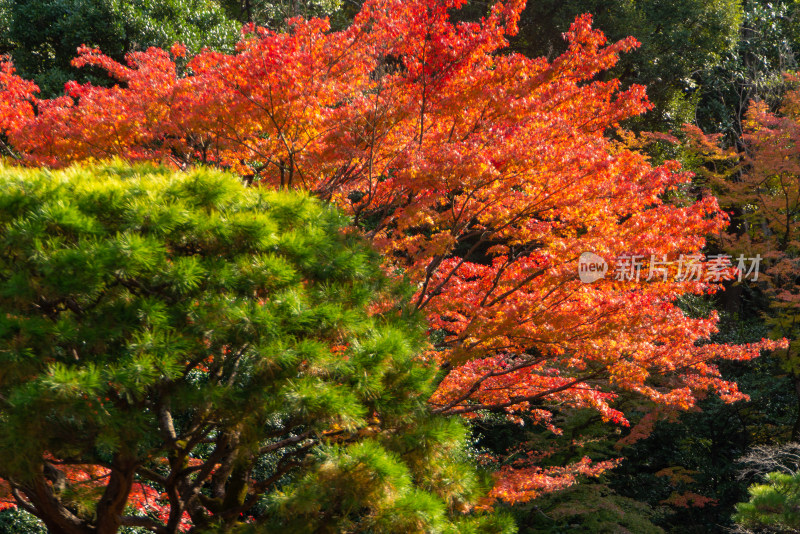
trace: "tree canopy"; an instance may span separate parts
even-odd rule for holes
[[[516,30],[524,2],[498,3],[480,23],[452,23],[450,13],[461,1],[367,1],[349,29],[330,32],[327,21],[294,19],[287,33],[254,28],[233,54],[206,51],[191,57],[183,74],[175,64],[187,53],[183,46],[130,54],[124,66],[95,48],[83,48],[75,65],[101,67],[121,82],[112,89],[71,82],[65,96],[48,101],[34,97],[34,86],[14,74],[11,63],[4,64],[0,124],[17,154],[28,164],[60,167],[87,159],[112,157],[165,162],[181,167],[203,163],[229,168],[261,186],[306,189],[339,205],[384,255],[386,263],[418,287],[413,304],[430,319],[435,350],[431,355],[448,373],[430,400],[435,412],[474,417],[480,412],[498,412],[520,422],[520,416],[558,432],[553,416],[566,409],[593,408],[606,420],[627,425],[626,416],[612,405],[621,391],[639,394],[655,403],[680,409],[693,407],[697,394],[713,391],[727,401],[744,398],[733,383],[721,378],[715,359],[745,360],[779,344],[768,342],[740,345],[710,343],[718,317],[688,315],[675,303],[678,296],[714,293],[731,271],[714,278],[677,276],[685,257],[704,267],[705,236],[722,230],[727,218],[713,197],[691,198],[683,194],[692,177],[672,161],[659,166],[612,137],[621,123],[651,107],[640,84],[620,92],[620,82],[595,78],[616,64],[619,54],[639,46],[632,37],[612,44],[582,15],[569,27],[567,52],[551,61],[501,53]],[[503,467],[492,495],[513,502],[571,483],[576,474],[598,472],[612,464],[591,465],[586,458],[546,472],[536,465]],[[592,284],[580,282],[577,259],[587,250],[607,260],[611,275]],[[669,267],[655,279],[646,272],[624,277],[626,259],[657,259]]]
[[[202,168],[185,174],[147,165],[132,167],[114,162],[100,166],[76,167],[57,172],[3,168],[0,172],[0,237],[5,253],[0,261],[0,440],[0,485],[6,500],[41,518],[50,531],[69,534],[113,533],[126,524],[157,533],[216,528],[219,532],[281,525],[293,532],[509,532],[510,525],[501,515],[470,513],[489,489],[469,462],[463,423],[431,414],[426,401],[433,392],[435,369],[419,360],[423,344],[419,321],[405,312],[402,292],[381,273],[375,252],[344,225],[346,218],[305,194],[246,188],[233,176]]]
[[[737,458],[753,447],[800,437],[798,342],[798,76],[790,74],[800,42],[797,0],[596,1],[341,0],[0,0],[0,77],[0,147],[8,165],[48,170],[58,183],[77,172],[101,183],[155,183],[156,195],[141,201],[142,250],[159,241],[188,271],[183,288],[177,264],[161,263],[128,288],[111,278],[105,296],[128,291],[124,333],[100,322],[96,333],[129,350],[147,333],[136,320],[170,312],[147,328],[172,337],[150,340],[143,353],[199,351],[206,332],[172,333],[180,298],[161,293],[199,291],[231,318],[202,318],[218,333],[246,314],[245,329],[185,374],[153,364],[136,385],[106,380],[108,388],[124,387],[130,406],[145,407],[126,429],[97,430],[123,412],[112,395],[96,395],[96,414],[69,401],[75,420],[44,401],[62,394],[56,386],[14,394],[32,405],[17,427],[25,434],[39,408],[68,433],[86,433],[95,443],[82,450],[73,437],[17,452],[18,473],[0,473],[0,510],[0,533],[24,531],[41,497],[31,479],[51,489],[61,515],[90,531],[111,478],[113,455],[129,442],[143,455],[128,492],[124,533],[181,528],[244,532],[276,529],[290,517],[295,531],[502,531],[510,526],[488,508],[511,510],[522,532],[573,529],[690,532],[763,527],[781,506],[790,513],[796,479],[763,474],[737,479]],[[174,245],[170,233],[150,234],[166,201],[159,182],[216,174],[216,166],[272,199],[264,217],[279,225],[273,206],[303,204],[321,234],[320,266],[329,263],[328,247],[355,255],[359,281],[307,268],[297,249],[274,252],[299,275],[281,282],[321,321],[311,325],[249,290],[237,270],[262,256],[237,249],[238,234],[211,231],[226,215],[204,227],[236,267],[213,265]],[[59,387],[92,388],[125,362],[86,367],[75,338],[86,335],[76,314],[45,332],[71,340],[57,364],[0,347],[16,359],[0,381],[62,380]],[[67,246],[73,255],[30,275],[30,293],[69,283],[91,289],[92,265],[111,266],[103,230]],[[197,382],[210,399],[223,399],[222,416],[195,423],[197,399],[176,386],[170,406],[174,438],[150,406],[161,402],[160,380]],[[385,356],[400,366],[388,338],[402,340],[405,383],[387,382],[386,366],[352,356],[369,332],[386,332]],[[305,353],[260,384],[253,338],[279,337],[287,350]],[[53,313],[69,318],[95,301],[88,295],[30,304],[45,326]],[[303,407],[282,396],[302,376],[323,381]],[[255,423],[267,435],[214,428],[191,448],[179,433],[194,436],[203,425]],[[48,227],[14,261],[41,261],[52,242]],[[383,391],[413,407],[408,418],[378,414]],[[8,336],[9,343],[23,343],[46,334],[30,321]],[[232,390],[241,385],[248,392],[269,391],[276,404],[248,404]],[[238,306],[248,304],[288,315],[267,325]],[[78,189],[67,187],[64,216],[85,230],[70,206]],[[234,366],[235,385],[216,383],[227,362]],[[328,301],[345,311],[334,334]],[[76,258],[90,249],[101,252],[81,269]],[[225,411],[234,405],[250,413],[242,422]],[[424,476],[446,456],[450,462],[429,480]],[[303,412],[291,421],[278,404]],[[763,483],[746,504],[748,483]],[[479,458],[484,476],[476,475],[469,458]],[[439,487],[463,479],[453,494]]]

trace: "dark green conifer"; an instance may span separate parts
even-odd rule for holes
[[[51,532],[70,534],[109,534],[127,525],[158,533],[178,533],[182,517],[189,517],[196,531],[321,532],[507,532],[511,527],[504,517],[469,512],[486,488],[467,457],[464,425],[430,415],[425,402],[434,387],[434,369],[419,360],[424,338],[418,319],[397,311],[403,300],[399,289],[381,274],[378,257],[356,234],[344,230],[345,217],[306,195],[243,187],[233,176],[203,168],[184,174],[149,166],[130,167],[116,162],[61,171],[0,169],[0,429],[0,476],[15,488],[26,509],[40,517]],[[131,507],[141,482],[162,496],[148,509]],[[91,467],[111,473],[93,484],[80,484],[77,475]],[[369,314],[377,307],[390,311]]]

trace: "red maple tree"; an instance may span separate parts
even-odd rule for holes
[[[713,196],[682,203],[664,200],[692,178],[673,161],[654,167],[646,157],[611,138],[621,122],[648,110],[644,86],[621,89],[618,80],[596,81],[594,75],[614,65],[619,54],[638,46],[632,37],[611,45],[584,14],[567,31],[568,51],[551,62],[503,52],[507,35],[514,33],[524,1],[497,3],[480,23],[451,23],[449,16],[464,0],[370,0],[347,30],[332,33],[326,20],[291,19],[287,34],[248,27],[235,55],[206,51],[186,61],[183,47],[132,53],[123,66],[98,51],[82,47],[74,64],[101,67],[120,82],[112,88],[68,83],[65,96],[48,101],[35,98],[35,87],[15,76],[8,61],[0,74],[0,125],[13,149],[26,164],[59,167],[82,161],[112,157],[154,161],[182,167],[204,163],[230,169],[262,187],[304,188],[337,204],[385,255],[387,265],[416,286],[415,305],[428,316],[436,346],[430,355],[449,371],[430,403],[432,411],[470,416],[486,411],[528,417],[553,429],[553,408],[594,408],[608,421],[628,424],[613,402],[621,390],[639,393],[657,403],[685,409],[693,405],[698,392],[714,391],[728,402],[743,398],[735,384],[721,379],[715,359],[747,359],[778,345],[769,341],[740,347],[710,343],[718,317],[690,318],[675,303],[683,295],[712,293],[730,271],[715,277],[677,277],[678,262],[691,256],[702,269],[705,235],[719,232],[728,222]],[[492,497],[512,501],[529,499],[580,474],[593,474],[611,465],[584,462],[545,471],[533,463],[503,467]],[[610,263],[608,276],[589,285],[578,279],[578,259],[583,252],[592,252]],[[656,276],[646,268],[651,259],[670,265]]]
[[[800,143],[800,91],[797,87],[800,77],[796,74],[786,74],[786,81],[790,88],[783,96],[780,106],[775,111],[764,101],[750,102],[743,122],[742,151],[725,147],[720,134],[705,134],[695,126],[685,126],[687,146],[702,165],[700,172],[710,188],[717,194],[723,207],[734,214],[734,225],[718,235],[720,244],[733,256],[760,256],[763,261],[757,289],[768,297],[769,309],[764,315],[775,335],[789,338],[790,344],[781,354],[784,366],[791,374],[798,399],[798,409],[792,431],[792,442],[800,439],[800,346],[800,289],[797,284],[800,277],[800,162],[797,148]]]

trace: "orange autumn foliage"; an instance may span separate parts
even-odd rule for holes
[[[776,110],[763,101],[750,101],[743,123],[742,151],[723,147],[721,135],[708,135],[692,125],[685,127],[688,147],[703,165],[700,171],[719,197],[723,208],[731,210],[735,224],[718,236],[721,245],[733,255],[759,255],[763,258],[761,274],[758,281],[758,291],[767,297],[769,304],[764,316],[774,335],[789,338],[790,344],[780,354],[784,369],[789,372],[796,393],[800,393],[800,332],[798,328],[800,317],[800,244],[800,159],[798,151],[800,140],[800,76],[796,73],[785,75],[788,88]],[[800,440],[800,408],[795,415],[791,433],[791,441]]]
[[[0,75],[0,127],[25,164],[59,167],[82,161],[113,157],[160,162],[180,167],[205,163],[230,169],[263,187],[304,188],[336,203],[385,255],[388,268],[402,273],[416,287],[415,306],[426,314],[438,339],[433,357],[449,371],[429,404],[434,412],[472,416],[481,409],[528,417],[557,431],[552,419],[554,407],[596,409],[606,421],[628,424],[613,402],[620,391],[636,392],[660,404],[685,409],[694,405],[697,392],[714,391],[728,402],[746,397],[720,376],[715,359],[746,360],[779,345],[770,341],[741,346],[710,344],[718,317],[690,318],[675,303],[681,295],[711,293],[721,288],[717,280],[665,279],[615,280],[616,258],[628,255],[671,260],[702,253],[706,235],[720,232],[728,220],[711,195],[681,206],[663,200],[691,179],[675,162],[653,167],[646,157],[609,137],[621,122],[650,108],[642,86],[621,90],[618,80],[598,81],[593,78],[639,44],[631,38],[610,45],[585,14],[567,31],[568,51],[551,62],[503,52],[507,35],[514,33],[524,1],[497,3],[480,23],[451,23],[448,14],[464,0],[369,0],[347,30],[331,33],[327,20],[291,20],[288,34],[249,27],[234,55],[206,51],[185,62],[181,48],[131,53],[125,66],[90,48],[81,48],[74,64],[100,67],[120,82],[112,88],[67,84],[65,97],[40,101],[32,85],[15,76],[7,61]],[[568,468],[541,470],[536,466],[504,468],[494,495],[508,501],[524,500],[592,468],[585,461]],[[610,275],[591,284],[579,281],[578,257],[588,250],[610,262]]]

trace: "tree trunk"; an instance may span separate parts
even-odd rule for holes
[[[36,477],[30,486],[23,487],[23,491],[32,504],[37,516],[43,521],[50,534],[89,534],[91,530],[86,522],[75,515],[64,506],[59,498],[54,492],[44,473],[46,467],[42,466],[42,475]]]
[[[123,513],[134,481],[134,476],[137,464],[132,458],[128,458],[118,455],[114,462],[111,474],[103,495],[97,506],[97,519],[96,534],[116,534],[121,526]]]

